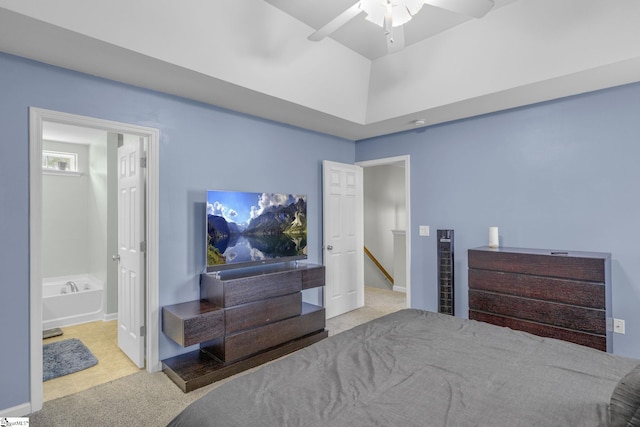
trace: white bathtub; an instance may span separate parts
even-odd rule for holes
[[[77,275],[64,277],[48,278],[43,280],[43,296],[42,300],[43,316],[43,330],[79,324],[103,319],[103,283],[95,278],[88,275]],[[69,281],[73,281],[78,288],[78,292],[72,292],[70,286],[65,284]]]

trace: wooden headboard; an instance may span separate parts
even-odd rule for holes
[[[611,314],[610,253],[601,253],[513,248],[505,247],[497,248],[482,247],[468,250],[469,318],[532,333],[540,336],[556,338],[595,348],[603,351],[612,352],[611,328],[607,327]]]

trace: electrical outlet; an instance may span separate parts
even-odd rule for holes
[[[419,226],[419,235],[422,236],[429,236],[430,234],[430,228],[429,226],[427,226],[423,225]]]
[[[622,319],[615,319],[614,317],[613,322],[613,332],[621,334],[625,334],[625,321]]]

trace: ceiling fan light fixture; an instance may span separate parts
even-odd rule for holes
[[[454,13],[480,18],[490,11],[495,4],[494,0],[357,0],[353,5],[338,15],[332,20],[308,36],[309,41],[319,41],[330,35],[351,20],[365,12],[367,20],[383,28],[387,41],[388,52],[393,53],[402,49],[406,43],[402,26],[411,20],[421,9],[425,4]]]
[[[414,15],[420,11],[424,3],[424,0],[361,0],[361,8],[365,11],[367,20],[381,27],[385,28],[385,17],[389,6],[391,7],[392,21],[392,25],[395,27],[403,25],[409,21]]]

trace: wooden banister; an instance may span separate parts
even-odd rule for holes
[[[368,249],[365,245],[364,247],[364,251],[370,259],[382,273],[391,284],[394,284],[394,279],[379,262],[375,257]]]

